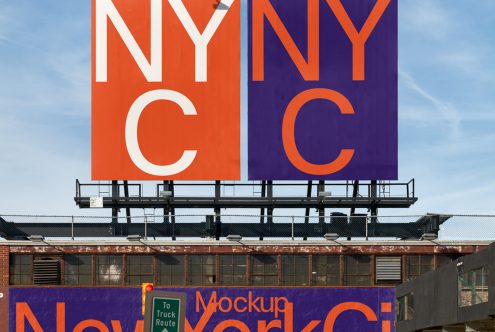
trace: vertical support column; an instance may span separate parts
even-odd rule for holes
[[[308,200],[311,198],[312,194],[312,181],[308,181],[307,188],[307,193],[306,198],[307,196]],[[304,222],[305,224],[309,224],[310,207],[306,207],[305,212],[305,217]],[[308,237],[304,236],[302,241],[306,241]]]
[[[220,212],[220,207],[218,206],[220,198],[221,198],[221,182],[218,180],[216,180],[215,183],[215,205],[214,209],[215,217],[215,222],[217,223],[221,221]]]
[[[268,223],[273,223],[273,209],[274,209],[272,205],[273,201],[273,182],[274,181],[271,180],[267,181],[267,194],[270,205],[267,210],[268,218]]]
[[[112,223],[117,223],[118,221],[118,215],[119,209],[117,206],[117,200],[119,197],[119,185],[117,180],[112,180],[111,188],[112,196]]]
[[[170,218],[169,213],[170,215],[170,209],[168,204],[165,204],[163,210],[163,223],[169,224],[168,223],[170,222]],[[163,185],[164,191],[171,191],[169,183],[169,181],[163,181]]]
[[[355,180],[353,183],[353,187],[352,198],[357,198],[357,197],[359,194],[359,180]],[[355,206],[353,206],[350,211],[350,214],[351,216],[355,214]]]
[[[371,218],[371,223],[376,223],[377,219],[378,209],[376,205],[377,193],[378,186],[377,185],[377,180],[373,180],[371,181],[370,190],[370,197],[372,201],[370,208]]]
[[[129,188],[128,181],[126,180],[124,180],[124,195],[126,199],[129,198]],[[127,224],[129,224],[131,223],[131,219],[130,208],[128,207],[126,207],[126,214]]]
[[[323,206],[321,204],[318,209],[319,215],[319,223],[324,223],[325,218],[325,210]],[[324,180],[320,180],[318,184],[318,197],[322,199],[324,199],[320,197],[320,193],[325,191],[325,182]]]
[[[174,241],[176,240],[175,231],[175,225],[176,219],[175,214],[176,216],[175,208],[173,207],[171,207],[170,211],[171,215],[172,229],[172,240]],[[169,182],[169,188],[171,192],[171,197],[170,195],[171,200],[174,196],[175,198],[175,191],[174,182],[175,181],[171,180]]]
[[[261,196],[262,198],[266,197],[266,181],[264,180],[262,180],[261,185]],[[261,208],[260,211],[260,224],[264,224],[265,214],[265,208]],[[260,236],[259,239],[260,240],[262,241],[263,240],[263,236]]]

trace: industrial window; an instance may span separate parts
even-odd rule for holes
[[[407,280],[410,280],[416,277],[418,277],[433,269],[433,255],[406,255],[407,275]]]
[[[371,285],[371,273],[370,256],[364,255],[346,255],[345,258],[344,284],[352,286],[366,286]]]
[[[340,285],[340,256],[336,255],[314,255],[312,259],[312,285],[321,285],[336,286]]]
[[[65,284],[70,285],[90,285],[93,283],[92,276],[92,255],[64,255],[65,275]]]
[[[278,285],[278,264],[276,255],[251,255],[251,274],[252,284],[255,286],[271,286]]]
[[[398,298],[397,300],[396,307],[396,311],[397,321],[403,321],[412,320],[414,315],[414,297],[413,293],[410,293],[406,295]]]
[[[309,284],[308,271],[309,267],[308,265],[309,261],[308,256],[304,255],[282,255],[282,285],[304,286]]]
[[[153,255],[127,255],[126,278],[126,285],[141,285],[142,283],[153,282],[154,277],[153,270]]]
[[[9,277],[11,285],[29,285],[33,283],[32,275],[32,271],[33,255],[20,255],[14,254],[10,256],[10,262]]]
[[[61,281],[60,261],[61,257],[59,256],[35,256],[33,260],[33,284],[38,285],[60,285]]]
[[[458,306],[460,307],[469,306],[482,303],[488,302],[488,286],[487,282],[488,276],[487,269],[484,267],[473,270],[459,273],[458,278]]]
[[[97,255],[96,258],[96,284],[101,285],[122,285],[122,280],[123,278],[122,273],[123,255]]]
[[[398,256],[376,256],[375,261],[376,281],[379,282],[396,283],[400,283],[402,278],[401,275],[401,265],[402,257]]]
[[[215,255],[188,255],[188,285],[216,285],[217,282],[215,258]]]
[[[184,255],[159,255],[156,260],[157,268],[157,281],[159,285],[184,285],[185,283],[184,275],[185,271],[184,266]]]
[[[233,285],[240,286],[247,285],[247,255],[221,255],[220,258],[221,277],[220,284],[223,285]]]

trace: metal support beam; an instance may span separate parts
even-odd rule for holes
[[[267,180],[267,196],[269,204],[268,208],[267,209],[268,220],[267,220],[269,224],[273,223],[273,212],[274,208],[273,201],[273,181],[269,180],[268,182]]]
[[[117,224],[118,220],[118,216],[119,208],[115,206],[120,198],[119,187],[118,181],[114,180],[113,180],[111,185],[112,197],[112,202],[114,206],[112,209],[112,222]]]
[[[353,198],[357,198],[359,194],[359,180],[355,180],[353,183],[353,187],[352,196]],[[350,211],[350,214],[351,216],[355,214],[356,207],[352,207]]]
[[[128,181],[126,180],[123,181],[124,185],[124,196],[125,198],[129,198],[129,190]],[[130,224],[131,222],[131,215],[130,208],[128,207],[126,207],[126,215],[127,223]]]
[[[265,198],[266,196],[266,182],[267,181],[263,180],[261,182],[261,198]],[[265,209],[266,208],[262,207],[260,209],[260,224],[264,224],[265,214]],[[263,241],[263,236],[260,236],[259,240]]]
[[[196,223],[179,223],[175,229],[173,224],[159,223],[147,223],[147,237],[202,237],[209,233],[216,238],[225,237],[230,234],[237,234],[247,238],[271,237],[275,238],[280,237],[303,237],[322,238],[327,233],[337,233],[342,237],[365,237],[365,230],[361,227],[356,227],[351,224],[343,225],[336,225],[329,223],[320,224],[290,223],[219,223],[213,222],[208,226],[206,222]],[[145,235],[145,223],[139,223],[73,223],[20,223],[8,222],[0,217],[0,235],[7,239],[26,239],[31,235],[41,235],[45,237],[65,237],[70,238],[73,233],[76,238],[91,237],[124,237],[130,234]],[[431,228],[432,216],[425,216],[415,222],[407,223],[378,223],[369,225],[374,236],[383,238],[388,237],[410,239],[419,239],[423,234],[425,229]],[[442,223],[449,219],[449,216],[440,216],[437,222]]]
[[[325,181],[321,180],[320,180],[318,184],[318,190],[317,194],[318,198],[322,200],[325,198],[321,196],[322,191],[323,192],[325,192]],[[319,221],[319,223],[324,223],[325,219],[325,209],[323,205],[322,205],[318,207]]]
[[[371,223],[376,223],[377,221],[378,209],[376,203],[378,198],[377,191],[378,191],[377,180],[372,180],[370,186],[370,193],[369,195],[372,201],[370,208],[371,219]]]

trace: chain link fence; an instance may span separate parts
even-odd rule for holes
[[[249,215],[214,215],[200,214],[178,215],[163,215],[147,214],[129,217],[87,216],[14,215],[0,215],[0,236],[4,238],[17,239],[26,238],[34,234],[41,234],[47,237],[75,239],[80,238],[123,238],[131,234],[138,234],[145,238],[188,240],[202,238],[222,238],[234,234],[253,239],[263,238],[270,239],[299,240],[303,239],[322,240],[325,234],[333,234],[345,239],[393,240],[404,239],[419,239],[423,233],[438,234],[438,240],[495,240],[495,215],[440,215],[436,214],[403,216],[370,216],[365,214],[350,216],[340,213],[333,213],[329,216]]]

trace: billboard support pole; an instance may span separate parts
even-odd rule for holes
[[[112,199],[114,203],[115,204],[116,204],[119,197],[119,188],[118,181],[114,180],[112,180],[111,188],[112,190]],[[117,207],[113,207],[112,210],[112,223],[117,223],[118,221],[118,213],[119,209]]]
[[[353,183],[353,187],[352,198],[357,198],[357,197],[359,194],[359,180],[355,180]],[[350,214],[351,216],[355,214],[355,207],[352,207],[350,211]]]
[[[126,180],[124,180],[124,194],[125,198],[129,198],[129,190],[128,181]],[[126,214],[127,224],[130,224],[131,222],[131,215],[130,208],[128,207],[126,207]]]
[[[378,187],[377,184],[377,180],[371,180],[370,189],[370,197],[372,200],[370,211],[372,219],[371,218],[371,223],[376,223],[377,219],[378,209],[376,205],[377,195],[377,191]]]
[[[274,211],[273,202],[273,182],[272,180],[268,180],[267,183],[267,194],[270,205],[267,210],[268,218],[268,222],[269,224],[273,223],[273,209]]]
[[[369,218],[367,215],[365,223],[365,229],[366,241],[368,241],[368,228]]]
[[[319,222],[320,224],[324,223],[325,213],[325,209],[324,207],[320,205],[318,209],[319,213]],[[318,196],[321,200],[322,199],[324,198],[320,197],[320,193],[325,191],[325,182],[324,180],[320,180],[318,186]]]
[[[173,207],[170,208],[172,227],[172,240],[174,241],[176,240],[175,231],[175,220],[176,222],[175,213],[175,208]],[[171,180],[169,182],[169,188],[171,192],[171,196],[172,198],[175,197],[174,186],[174,182],[175,181]]]
[[[265,198],[266,196],[266,182],[267,181],[263,180],[261,182],[261,198]],[[265,209],[262,207],[260,210],[260,224],[264,224],[265,214]],[[260,236],[259,238],[262,242],[263,238],[264,237]]]
[[[215,183],[215,205],[214,209],[215,217],[215,222],[218,223],[221,221],[220,212],[220,207],[217,205],[220,200],[221,196],[221,182],[218,180],[216,180]]]
[[[305,196],[309,199],[311,197],[312,193],[312,181],[308,181],[307,188],[307,196]],[[306,207],[305,212],[305,224],[308,224],[309,222],[310,208],[308,207]],[[306,241],[307,239],[307,237],[305,235],[303,238],[303,241]]]
[[[294,241],[294,216],[292,216],[291,231],[292,241]]]

